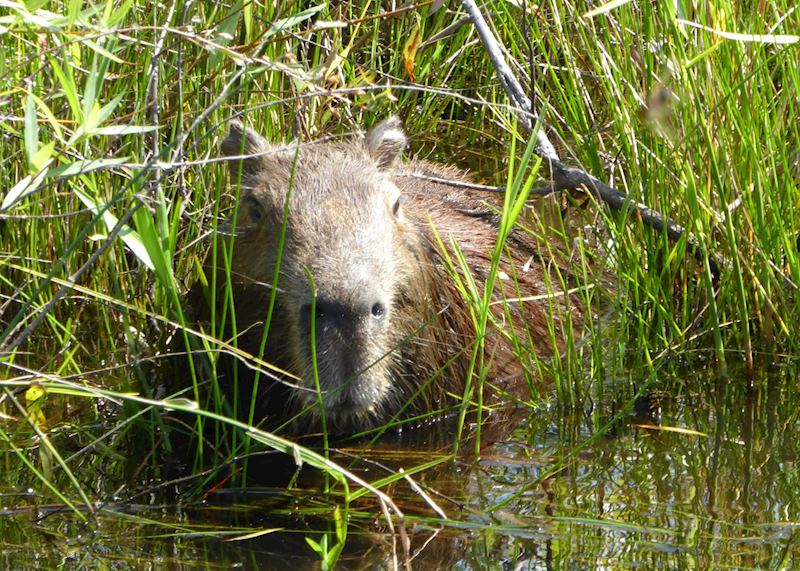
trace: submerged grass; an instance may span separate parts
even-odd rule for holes
[[[800,28],[799,14],[790,2],[772,1],[756,12],[732,3],[623,4],[589,16],[572,4],[488,2],[484,7],[516,73],[528,87],[561,156],[682,224],[722,264],[720,277],[686,253],[686,239],[676,243],[580,194],[525,200],[535,181],[530,152],[520,154],[512,112],[474,31],[457,6],[423,2],[388,11],[381,2],[324,3],[174,2],[165,8],[130,0],[98,2],[36,0],[5,3],[0,18],[0,181],[0,360],[2,461],[10,483],[26,487],[39,480],[42,496],[72,507],[102,499],[60,450],[56,432],[73,420],[65,410],[81,409],[80,424],[111,426],[105,454],[121,454],[139,432],[153,449],[173,446],[163,411],[180,408],[209,446],[195,445],[197,470],[218,460],[204,456],[215,450],[248,454],[252,439],[294,455],[342,481],[343,470],[310,450],[227,419],[215,373],[219,353],[235,353],[262,371],[259,383],[270,382],[270,365],[243,353],[217,329],[198,336],[181,300],[191,285],[201,279],[204,255],[230,263],[230,250],[216,232],[237,206],[217,149],[228,118],[241,115],[269,140],[310,139],[356,132],[393,112],[403,117],[416,154],[471,167],[484,182],[508,189],[488,285],[472,283],[457,255],[450,262],[465,295],[474,301],[478,346],[460,412],[460,435],[468,413],[484,409],[481,339],[491,320],[490,297],[505,234],[516,219],[541,242],[545,255],[567,261],[572,271],[547,286],[552,292],[575,290],[586,316],[584,331],[567,330],[565,351],[548,362],[534,361],[529,406],[540,402],[538,378],[553,378],[557,402],[574,408],[607,390],[599,380],[624,377],[629,368],[654,379],[671,357],[708,352],[721,371],[741,359],[751,371],[760,353],[797,355],[800,269],[800,175],[797,37],[784,34]],[[209,374],[185,370],[187,394],[158,380],[158,362],[175,349],[206,351]],[[330,565],[339,556],[347,514],[333,511],[331,539],[311,544]],[[98,401],[136,422],[114,431]],[[38,415],[22,401],[42,386],[48,399]],[[158,475],[162,457],[155,453],[132,460]],[[235,319],[228,303],[211,324]],[[594,417],[595,439],[610,425]],[[627,395],[632,401],[639,389],[630,381]],[[199,409],[181,400],[191,394]],[[516,339],[522,354],[529,340]],[[257,423],[251,401],[249,425]]]

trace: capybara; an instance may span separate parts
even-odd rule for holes
[[[230,223],[233,255],[230,264],[238,346],[250,354],[258,354],[278,272],[263,359],[289,374],[273,373],[260,381],[257,414],[272,424],[299,416],[291,423],[295,431],[308,431],[324,420],[330,432],[343,433],[366,430],[390,419],[440,411],[464,393],[471,359],[479,346],[476,331],[477,309],[472,296],[482,295],[498,233],[502,195],[444,184],[441,179],[469,180],[460,170],[423,161],[405,163],[399,158],[407,141],[398,118],[382,121],[360,141],[275,145],[234,121],[221,149],[229,159],[232,184],[241,187],[238,214]],[[483,344],[482,365],[490,382],[532,375],[532,355],[547,356],[559,349],[564,320],[548,328],[546,316],[552,308],[566,308],[564,294],[547,296],[547,262],[529,233],[516,228],[506,243]],[[222,254],[217,254],[218,287],[224,284]],[[207,306],[197,311],[201,321],[210,315]],[[208,289],[198,303],[209,304]]]

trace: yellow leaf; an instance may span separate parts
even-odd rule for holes
[[[43,430],[46,426],[46,419],[42,409],[46,392],[42,386],[37,384],[33,384],[25,391],[26,410],[29,421]]]
[[[410,37],[405,44],[403,48],[402,55],[405,68],[411,80],[416,81],[414,71],[414,67],[417,50],[421,42],[421,36],[419,28],[419,23],[417,23]]]
[[[707,437],[706,433],[684,428],[667,426],[660,425],[644,424],[633,423],[634,427],[650,430],[657,431],[673,432],[681,434],[696,436]]]
[[[25,394],[25,398],[27,407],[35,406],[36,405],[41,406],[40,400],[45,396],[46,392],[44,388],[40,385],[36,384],[32,384],[27,390]]]

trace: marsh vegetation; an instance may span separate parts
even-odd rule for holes
[[[684,226],[686,234],[676,241],[579,190],[539,196],[551,173],[535,156],[470,20],[457,2],[177,2],[9,0],[0,11],[0,442],[0,561],[9,566],[127,567],[145,564],[192,568],[206,565],[442,568],[500,568],[509,560],[527,568],[624,567],[635,562],[660,567],[793,568],[798,560],[798,366],[800,200],[798,11],[783,0],[748,6],[730,2],[624,3],[614,6],[489,1],[481,6],[561,158]],[[186,310],[186,293],[203,278],[206,259],[224,268],[231,255],[221,232],[239,204],[219,147],[235,116],[273,142],[352,139],[391,114],[404,120],[410,155],[471,170],[477,183],[507,191],[500,221],[520,222],[570,278],[548,284],[552,295],[570,289],[585,315],[552,357],[533,356],[522,391],[503,392],[477,356],[452,407],[350,438],[307,438],[257,426],[260,419],[230,414],[215,372],[220,354],[236,355],[251,368],[272,369],[213,326],[202,328]],[[451,265],[475,318],[475,344],[462,348],[477,355],[495,307],[454,254]],[[175,364],[189,350],[204,353],[199,370]],[[686,248],[690,237],[709,256],[697,258]],[[495,263],[504,252],[502,241],[489,252]],[[490,279],[515,281],[499,270]]]

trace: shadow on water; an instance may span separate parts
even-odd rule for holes
[[[800,560],[800,397],[797,390],[798,363],[786,361],[762,366],[750,382],[740,373],[722,381],[708,368],[686,368],[660,380],[655,391],[634,401],[626,383],[605,382],[601,397],[577,411],[552,408],[523,418],[514,430],[484,447],[478,460],[464,453],[453,459],[445,442],[408,434],[385,438],[366,452],[356,444],[338,450],[332,458],[374,482],[400,468],[436,464],[413,478],[447,517],[438,515],[416,489],[402,479],[383,488],[406,513],[414,569],[458,569],[707,568],[794,568]],[[236,490],[217,477],[218,489],[196,501],[161,491],[134,497],[126,490],[85,523],[67,510],[38,505],[36,492],[0,487],[0,565],[4,568],[169,568],[318,569],[321,562],[305,541],[333,531],[331,513],[339,498],[325,494],[317,475],[305,470],[290,486],[252,485]],[[365,496],[349,505],[347,543],[337,569],[390,569],[394,547],[376,501]],[[250,466],[265,474],[277,468],[273,454]],[[109,475],[91,488],[112,490],[120,482]]]

